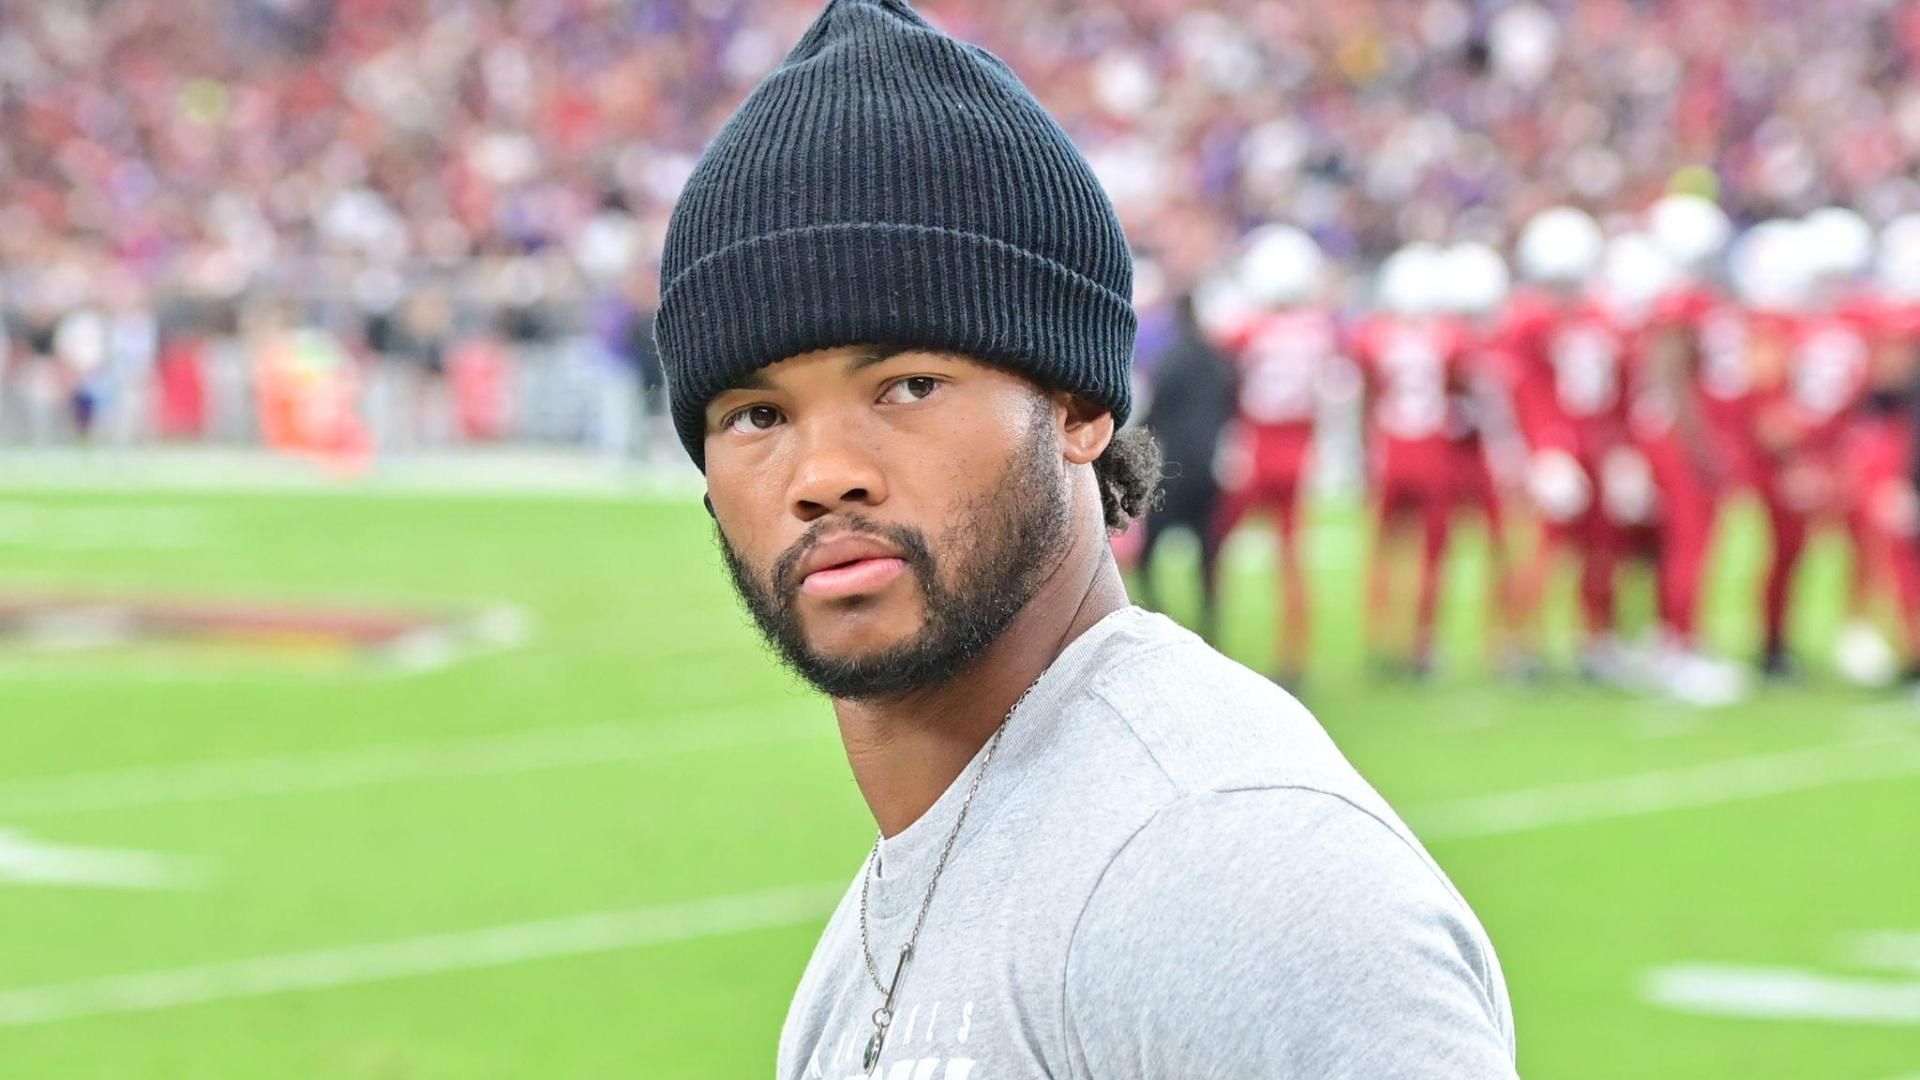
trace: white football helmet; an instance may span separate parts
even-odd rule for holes
[[[1290,225],[1276,224],[1261,227],[1250,234],[1238,270],[1242,289],[1253,302],[1267,306],[1299,304],[1312,299],[1320,289],[1323,259],[1319,246],[1305,231]]]
[[[1643,317],[1654,303],[1677,284],[1681,277],[1679,269],[1653,237],[1643,233],[1629,232],[1612,237],[1607,246],[1602,274],[1606,303],[1630,321]]]
[[[1228,338],[1243,326],[1257,313],[1256,306],[1247,295],[1236,277],[1225,272],[1208,276],[1193,288],[1193,300],[1195,317],[1201,330],[1206,337],[1217,342]]]
[[[1443,256],[1443,281],[1447,310],[1457,315],[1482,316],[1495,312],[1504,302],[1510,289],[1510,275],[1505,262],[1493,247],[1480,242],[1461,242],[1447,249]]]
[[[1521,233],[1516,252],[1517,262],[1524,277],[1536,283],[1565,286],[1582,284],[1592,277],[1601,262],[1605,238],[1600,227],[1591,216],[1580,210],[1563,206],[1542,211],[1527,222]]]
[[[1903,301],[1920,301],[1920,213],[1910,213],[1894,218],[1882,231],[1876,257],[1875,276],[1881,292],[1891,299]]]
[[[1812,212],[1801,222],[1807,255],[1813,262],[1814,275],[1821,280],[1850,280],[1858,278],[1868,270],[1874,258],[1874,239],[1872,229],[1860,214],[1844,207],[1830,206]]]
[[[1404,246],[1393,253],[1381,266],[1376,289],[1377,306],[1398,315],[1413,316],[1433,314],[1442,310],[1445,302],[1445,272],[1443,251],[1435,244],[1416,242]]]
[[[1742,301],[1754,308],[1781,311],[1794,311],[1805,307],[1811,295],[1814,268],[1802,222],[1784,219],[1773,219],[1759,224],[1740,236],[1733,244],[1729,257],[1729,269],[1734,289]]]
[[[1648,226],[1652,240],[1677,267],[1690,274],[1703,274],[1724,251],[1732,232],[1731,224],[1725,212],[1712,200],[1694,194],[1670,194],[1658,200],[1648,213]]]

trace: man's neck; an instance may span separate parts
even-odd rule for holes
[[[1096,557],[1075,558],[1071,553],[1009,626],[962,677],[927,690],[884,701],[835,701],[835,709],[854,776],[884,836],[893,837],[919,819],[946,791],[1002,723],[1010,709],[1073,640],[1128,601],[1117,567],[1103,543]]]

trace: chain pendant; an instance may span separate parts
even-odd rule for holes
[[[875,1029],[867,1044],[863,1060],[863,1068],[869,1077],[874,1076],[887,1035],[894,1017],[893,1010],[904,972],[912,954],[911,944],[902,949],[884,1004],[874,1012],[872,1018]]]
[[[865,1048],[862,1067],[868,1080],[874,1079],[893,1019],[895,1004],[905,970],[912,956],[940,880],[976,795],[1008,726],[1021,705],[1039,682],[1037,678],[1015,702],[989,740],[936,863],[911,931],[901,951],[891,983],[883,988],[869,941],[868,918],[868,894],[874,868],[880,859],[882,838],[878,838],[861,875],[859,914],[861,956],[873,987],[884,994],[884,1004],[871,1015],[874,1029]]]

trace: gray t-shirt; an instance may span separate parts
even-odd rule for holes
[[[1034,1077],[1166,1080],[1263,1077],[1468,1080],[1514,1076],[1514,1035],[1504,980],[1487,936],[1461,896],[1382,798],[1351,767],[1310,714],[1287,694],[1162,616],[1129,607],[1108,616],[1065,649],[1013,716],[955,847],[899,993],[895,1020],[875,1075],[891,1080],[1009,1080]],[[798,987],[778,1047],[779,1080],[863,1078],[862,1058],[881,999],[862,960],[858,876],[823,933]],[[884,844],[868,902],[871,944],[882,980],[888,980],[975,768],[977,759],[922,818]]]

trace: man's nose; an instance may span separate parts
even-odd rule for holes
[[[848,424],[825,419],[810,426],[803,436],[799,457],[789,488],[789,507],[798,519],[809,522],[831,513],[877,506],[888,496],[883,471],[871,445],[863,445]]]

